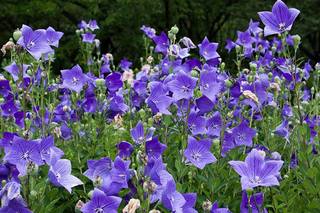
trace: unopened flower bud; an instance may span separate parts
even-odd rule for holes
[[[274,160],[281,160],[281,155],[277,152],[272,152],[271,154],[271,158]]]
[[[14,31],[13,36],[14,40],[17,41],[18,41],[22,34],[22,32],[18,29]]]
[[[191,75],[193,77],[199,77],[199,74],[197,70],[193,69],[192,68]]]
[[[250,65],[250,70],[255,71],[257,70],[257,64],[256,63],[252,63],[252,62],[248,65]]]
[[[150,211],[148,212],[150,213],[162,213],[158,210],[154,209]]]
[[[99,78],[95,80],[96,86],[102,88],[106,87],[105,86],[105,80],[101,78]]]
[[[225,62],[222,62],[220,65],[220,69],[223,70],[225,69]]]
[[[320,70],[320,63],[318,63],[320,62],[316,63],[315,68],[316,70]]]
[[[206,212],[210,212],[212,208],[212,202],[208,200],[207,200],[203,202],[202,205],[202,209]]]
[[[176,34],[179,32],[179,29],[175,24],[170,30],[171,33]]]
[[[228,79],[225,80],[225,84],[229,89],[232,85],[232,82]]]
[[[301,37],[298,35],[294,35],[292,36],[294,44],[294,48],[297,49],[301,41]]]
[[[79,200],[76,204],[75,207],[75,211],[76,213],[80,213],[81,212],[81,208],[83,207],[85,203],[83,201]]]
[[[125,213],[135,213],[138,208],[140,208],[140,200],[138,199],[132,199],[134,198],[130,199],[129,203],[125,206],[122,212]]]

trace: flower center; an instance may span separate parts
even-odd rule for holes
[[[79,81],[79,79],[75,77],[73,77],[72,82],[74,85],[77,85]]]
[[[27,45],[27,49],[30,49],[35,46],[35,43],[32,41],[30,41]]]
[[[191,90],[186,86],[182,86],[183,93],[184,92],[189,92]]]
[[[24,153],[23,152],[22,159],[27,160],[31,157],[30,156],[29,151],[28,151]]]
[[[97,208],[93,211],[96,213],[103,213],[105,211],[101,208]]]
[[[240,133],[238,133],[237,136],[238,140],[243,141],[245,137],[244,134]]]
[[[56,173],[55,176],[58,181],[61,177],[61,174],[60,173]]]
[[[281,31],[285,31],[286,27],[285,29],[285,23],[280,23],[279,26],[279,30]]]
[[[251,180],[252,183],[256,183],[260,184],[261,182],[261,178],[258,176],[256,176],[252,179]]]
[[[194,153],[190,156],[196,161],[199,161],[201,156],[201,154],[199,153]]]

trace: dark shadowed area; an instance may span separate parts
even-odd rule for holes
[[[197,44],[207,35],[210,41],[220,42],[219,50],[224,60],[227,61],[226,52],[223,47],[227,38],[235,39],[237,30],[245,31],[252,16],[255,20],[259,20],[257,11],[270,10],[274,2],[273,0],[153,0],[71,0],[67,1],[61,0],[1,0],[0,13],[0,43],[4,44],[10,37],[15,29],[21,27],[22,23],[37,28],[46,28],[50,26],[65,33],[61,41],[60,47],[57,51],[56,70],[70,67],[75,61],[78,52],[75,31],[80,20],[97,19],[100,29],[96,35],[101,41],[102,53],[111,52],[117,61],[124,57],[137,63],[144,50],[140,26],[144,24],[154,27],[157,31],[168,31],[172,25],[176,24],[180,30],[178,36],[188,36]],[[302,46],[300,56],[310,58],[314,63],[320,60],[320,19],[316,16],[320,9],[319,0],[306,0],[302,1],[290,0],[285,2],[291,7],[299,8],[301,12],[293,27],[292,34],[299,34],[302,38]]]

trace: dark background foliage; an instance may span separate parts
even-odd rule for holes
[[[14,30],[24,24],[30,25],[34,28],[45,28],[49,25],[65,33],[61,41],[60,47],[57,51],[57,59],[55,65],[57,70],[70,67],[75,61],[78,51],[78,45],[75,33],[76,27],[80,20],[97,19],[100,29],[97,36],[101,41],[102,53],[112,52],[117,60],[126,57],[130,60],[137,62],[143,53],[143,42],[140,27],[143,24],[154,27],[157,31],[168,31],[172,25],[176,24],[180,29],[179,36],[189,36],[195,44],[200,43],[204,36],[208,36],[209,40],[220,43],[220,51],[224,61],[228,60],[223,49],[226,38],[235,39],[236,30],[246,30],[250,17],[254,20],[259,20],[257,11],[270,10],[275,0],[44,0],[0,0],[0,43],[4,44],[9,38]],[[320,9],[320,0],[286,0],[288,6],[297,8],[302,11],[293,28],[292,33],[298,33],[302,38],[301,56],[309,58],[314,62],[320,61],[320,20],[318,16]]]

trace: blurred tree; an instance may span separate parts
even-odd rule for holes
[[[100,27],[97,37],[101,40],[101,45],[102,52],[112,52],[118,61],[121,57],[126,57],[133,61],[138,62],[143,52],[140,26],[144,24],[154,27],[158,32],[169,30],[172,25],[176,24],[180,29],[179,35],[190,37],[197,45],[206,35],[210,40],[220,42],[220,51],[223,58],[227,60],[224,48],[226,38],[235,38],[237,30],[246,30],[250,19],[259,20],[257,11],[270,10],[274,2],[273,0],[153,0],[65,0],[1,0],[0,15],[1,22],[0,29],[0,44],[5,43],[11,35],[14,30],[23,24],[27,24],[35,28],[44,28],[51,26],[65,33],[57,53],[57,60],[55,64],[57,70],[69,67],[74,63],[77,53],[77,40],[75,34],[76,27],[80,20],[96,19]],[[285,2],[290,6],[298,8],[301,13],[294,26],[292,33],[299,33],[302,38],[302,56],[309,57],[313,62],[320,61],[320,20],[316,15],[320,8],[318,0],[307,0],[301,1],[289,0]]]

